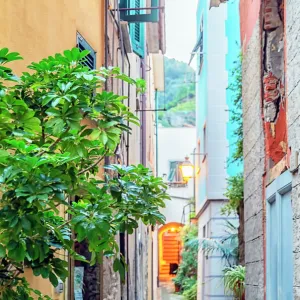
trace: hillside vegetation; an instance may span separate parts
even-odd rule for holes
[[[178,61],[174,59],[170,59],[166,57],[165,60],[165,92],[159,92],[158,99],[158,108],[166,108],[167,112],[161,112],[160,110],[158,117],[160,125],[164,127],[172,127],[195,126],[196,115],[195,110],[195,71],[189,66],[186,63]]]

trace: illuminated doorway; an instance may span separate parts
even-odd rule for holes
[[[176,272],[180,263],[181,259],[181,253],[182,243],[180,237],[180,231],[183,226],[182,224],[173,222],[174,223],[169,223],[163,226],[159,230],[159,236],[158,234],[159,242],[159,281],[169,281],[176,276]]]

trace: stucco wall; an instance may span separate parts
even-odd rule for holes
[[[258,20],[243,56],[243,109],[244,131],[244,194],[245,216],[245,252],[246,274],[246,298],[252,300],[264,299],[264,265],[263,256],[264,252],[263,243],[264,239],[263,232],[263,211],[264,202],[262,177],[264,173],[264,137],[263,126],[261,116],[261,80],[262,76],[261,71],[261,51],[260,24]]]
[[[196,129],[195,127],[171,128],[158,127],[158,176],[169,175],[170,169],[170,161],[183,161],[187,155],[192,163],[194,159],[192,153],[195,147]],[[183,207],[194,197],[193,184],[193,179],[189,179],[187,186],[175,187],[169,187],[168,192],[171,197],[171,201],[166,201],[166,207],[160,211],[166,216],[166,224],[173,222],[181,222],[183,211]]]
[[[200,250],[198,254],[198,289],[197,300],[207,300],[215,298],[222,300],[229,299],[229,297],[225,295],[223,280],[223,271],[226,266],[226,261],[222,259],[220,253],[216,252],[208,254]],[[219,240],[223,238],[226,234],[227,227],[225,222],[229,221],[234,224],[237,224],[238,220],[236,217],[225,217],[220,214],[220,210],[224,203],[223,201],[214,200],[209,202],[207,206],[198,221],[198,231],[199,241],[203,238],[207,238]]]
[[[23,61],[18,61],[12,64],[14,70],[20,74],[30,62],[39,60],[53,54],[76,46],[76,31],[80,33],[97,53],[97,66],[101,66],[103,61],[104,45],[104,0],[90,0],[88,3],[84,0],[55,0],[51,1],[21,0],[16,3],[10,0],[0,0],[1,14],[0,24],[1,28],[0,38],[2,47],[7,47],[12,51],[20,52],[24,59]]]
[[[0,24],[1,30],[0,35],[1,47],[6,47],[13,51],[19,52],[24,59],[10,64],[17,75],[20,75],[32,61],[38,61],[48,56],[76,46],[76,32],[80,33],[97,53],[96,59],[97,67],[101,67],[103,63],[104,43],[104,0],[90,0],[88,6],[85,0],[57,0],[49,1],[21,0],[17,2],[8,0],[0,0],[1,13]],[[50,295],[54,299],[67,299],[68,296],[63,294],[55,294],[54,290],[49,281],[33,276],[27,269],[25,275],[33,288],[41,289],[43,293]],[[65,286],[65,292],[67,292],[67,283]]]
[[[299,133],[300,123],[300,85],[299,81],[300,71],[300,51],[298,43],[296,42],[300,36],[300,24],[299,20],[300,14],[300,0],[293,0],[291,1],[286,1],[286,30],[287,52],[287,74],[286,72],[287,80],[288,110],[288,137],[289,147],[291,147],[291,170],[297,167],[294,162],[295,161],[296,151],[300,151],[300,137]],[[294,299],[300,299],[300,229],[300,208],[299,204],[300,190],[300,182],[299,169],[293,173],[292,192],[293,220],[293,226],[294,246],[293,250],[294,256]]]
[[[197,16],[197,21],[198,33],[200,36],[200,29],[203,19],[203,63],[201,72],[197,77],[197,139],[199,144],[198,148],[200,153],[207,153],[206,159],[201,155],[199,162],[201,170],[197,184],[197,189],[199,193],[197,200],[197,211],[199,211],[207,199],[224,199],[224,194],[226,187],[226,179],[228,175],[227,164],[227,160],[229,156],[230,142],[232,136],[228,110],[232,94],[228,92],[229,80],[229,75],[233,62],[232,55],[238,55],[238,48],[237,44],[239,40],[238,31],[231,32],[229,29],[233,26],[234,21],[229,18],[231,12],[237,11],[237,7],[232,4],[224,4],[217,8],[208,9],[208,1],[199,1]],[[199,73],[200,63],[200,58],[198,57],[197,75]],[[235,172],[233,169],[230,174]],[[238,25],[238,18],[236,22]]]

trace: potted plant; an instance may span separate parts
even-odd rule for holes
[[[244,300],[245,298],[245,267],[240,265],[237,265],[237,266],[230,268],[225,269],[224,279],[224,283],[225,289],[228,292],[233,293],[234,296],[236,300]]]

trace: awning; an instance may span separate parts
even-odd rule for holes
[[[215,7],[219,7],[220,4],[223,3],[227,2],[227,0],[210,0],[210,8]]]

